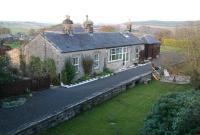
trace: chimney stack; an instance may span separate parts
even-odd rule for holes
[[[126,31],[131,32],[132,32],[132,23],[130,19],[129,20],[129,21],[126,26]]]
[[[85,31],[89,33],[93,33],[93,22],[92,21],[88,19],[88,15],[86,15],[86,20],[83,24]]]
[[[64,32],[65,34],[69,34],[69,35],[73,34],[73,22],[74,21],[70,20],[70,16],[68,15],[66,15],[66,18],[63,22],[64,28]]]

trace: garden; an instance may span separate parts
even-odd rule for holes
[[[53,82],[53,77],[54,77],[50,72],[50,70],[52,74],[51,66],[52,67],[51,65],[53,61],[49,59],[43,62],[45,64],[42,64],[47,66],[43,67],[41,63],[42,63],[39,59],[34,57],[32,58],[31,59],[30,63],[26,64],[25,61],[24,57],[20,56],[20,69],[14,68],[10,66],[9,61],[10,63],[9,57],[5,55],[6,56],[0,56],[0,105],[5,108],[15,107],[24,103],[32,96],[32,91],[36,91],[40,90],[47,89],[50,87],[51,82]]]
[[[64,135],[79,135],[77,134],[86,135],[117,135],[115,134],[124,135],[138,135],[145,132],[148,122],[144,127],[144,122],[149,120],[145,120],[147,116],[152,115],[151,111],[155,103],[162,97],[166,95],[170,95],[171,93],[178,92],[186,92],[190,93],[192,86],[190,85],[182,85],[163,83],[157,81],[153,81],[147,85],[139,84],[137,87],[131,88],[126,92],[116,97],[109,101],[102,104],[101,105],[81,114],[69,121],[62,123],[55,127],[43,132],[41,135],[53,135],[57,134]],[[193,95],[195,94],[190,94]]]
[[[31,56],[29,61],[26,64],[25,56],[21,54],[20,56],[20,65],[19,69],[13,67],[9,64],[10,60],[8,56],[4,55],[0,56],[0,98],[1,100],[0,105],[6,108],[6,104],[8,108],[15,107],[24,103],[32,96],[32,92],[35,91],[47,89],[54,86],[60,86],[60,84],[66,84],[63,86],[75,86],[90,82],[97,79],[97,78],[106,77],[112,74],[112,72],[106,68],[101,72],[97,73],[92,71],[93,69],[93,60],[90,56],[86,56],[81,60],[83,66],[84,74],[82,77],[77,78],[76,68],[73,64],[72,58],[67,58],[64,66],[60,76],[57,73],[56,65],[54,60],[49,58],[42,60],[38,57]]]

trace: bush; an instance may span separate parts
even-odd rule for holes
[[[88,56],[84,57],[83,56],[82,63],[83,69],[85,74],[87,75],[91,75],[92,71],[93,63],[93,59]]]
[[[55,61],[54,60],[49,58],[50,59],[44,60],[43,65],[43,69],[45,73],[45,74],[50,76],[51,83],[54,85],[57,85],[59,82],[56,72],[56,68]]]
[[[35,78],[44,77],[45,75],[43,71],[43,65],[41,64],[43,64],[39,57],[37,57],[31,56],[28,67],[30,77],[33,78]]]
[[[26,64],[25,57],[22,53],[19,55],[20,63],[20,69],[22,73],[23,76],[27,75],[26,74]]]
[[[195,134],[200,133],[200,102],[199,104],[200,98],[200,91],[191,91],[189,92],[177,93],[166,96],[160,99],[154,106],[151,113],[147,118],[145,122],[144,126],[141,132],[141,135],[191,135]]]
[[[104,68],[103,71],[104,73],[109,74],[113,73],[113,71],[112,71],[108,68]]]
[[[61,81],[66,84],[68,84],[72,83],[72,82],[75,77],[76,73],[75,68],[72,64],[71,59],[67,59],[65,63],[64,68],[61,73]]]
[[[10,83],[12,80],[12,76],[8,69],[9,63],[9,58],[6,56],[0,56],[0,86]]]
[[[91,77],[87,75],[85,75],[83,76],[74,82],[77,83],[91,79]]]

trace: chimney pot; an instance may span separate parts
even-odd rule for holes
[[[86,15],[86,20],[83,24],[85,31],[89,33],[93,33],[93,22],[92,21],[88,19],[88,15]]]
[[[64,28],[64,32],[65,34],[69,34],[69,35],[73,33],[73,21],[71,20],[69,15],[66,15],[66,18],[63,22]]]

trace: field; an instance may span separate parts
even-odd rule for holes
[[[69,121],[63,123],[53,128],[48,130],[40,135],[139,135],[139,131],[143,126],[144,120],[150,111],[154,103],[162,96],[172,92],[176,92],[190,90],[192,86],[186,85],[178,85],[163,83],[157,81],[153,81],[147,85],[140,84],[133,88],[131,88],[126,92],[116,97],[111,100],[106,102],[101,105],[94,108],[84,113],[83,113]]]
[[[0,27],[8,28],[10,29],[12,34],[15,34],[19,32],[26,33],[31,29],[39,29],[50,26],[50,24],[39,23],[35,22],[24,22],[8,21],[0,21]]]
[[[172,46],[168,46],[162,45],[160,49],[161,52],[170,52],[183,53],[185,51],[184,48]]]

